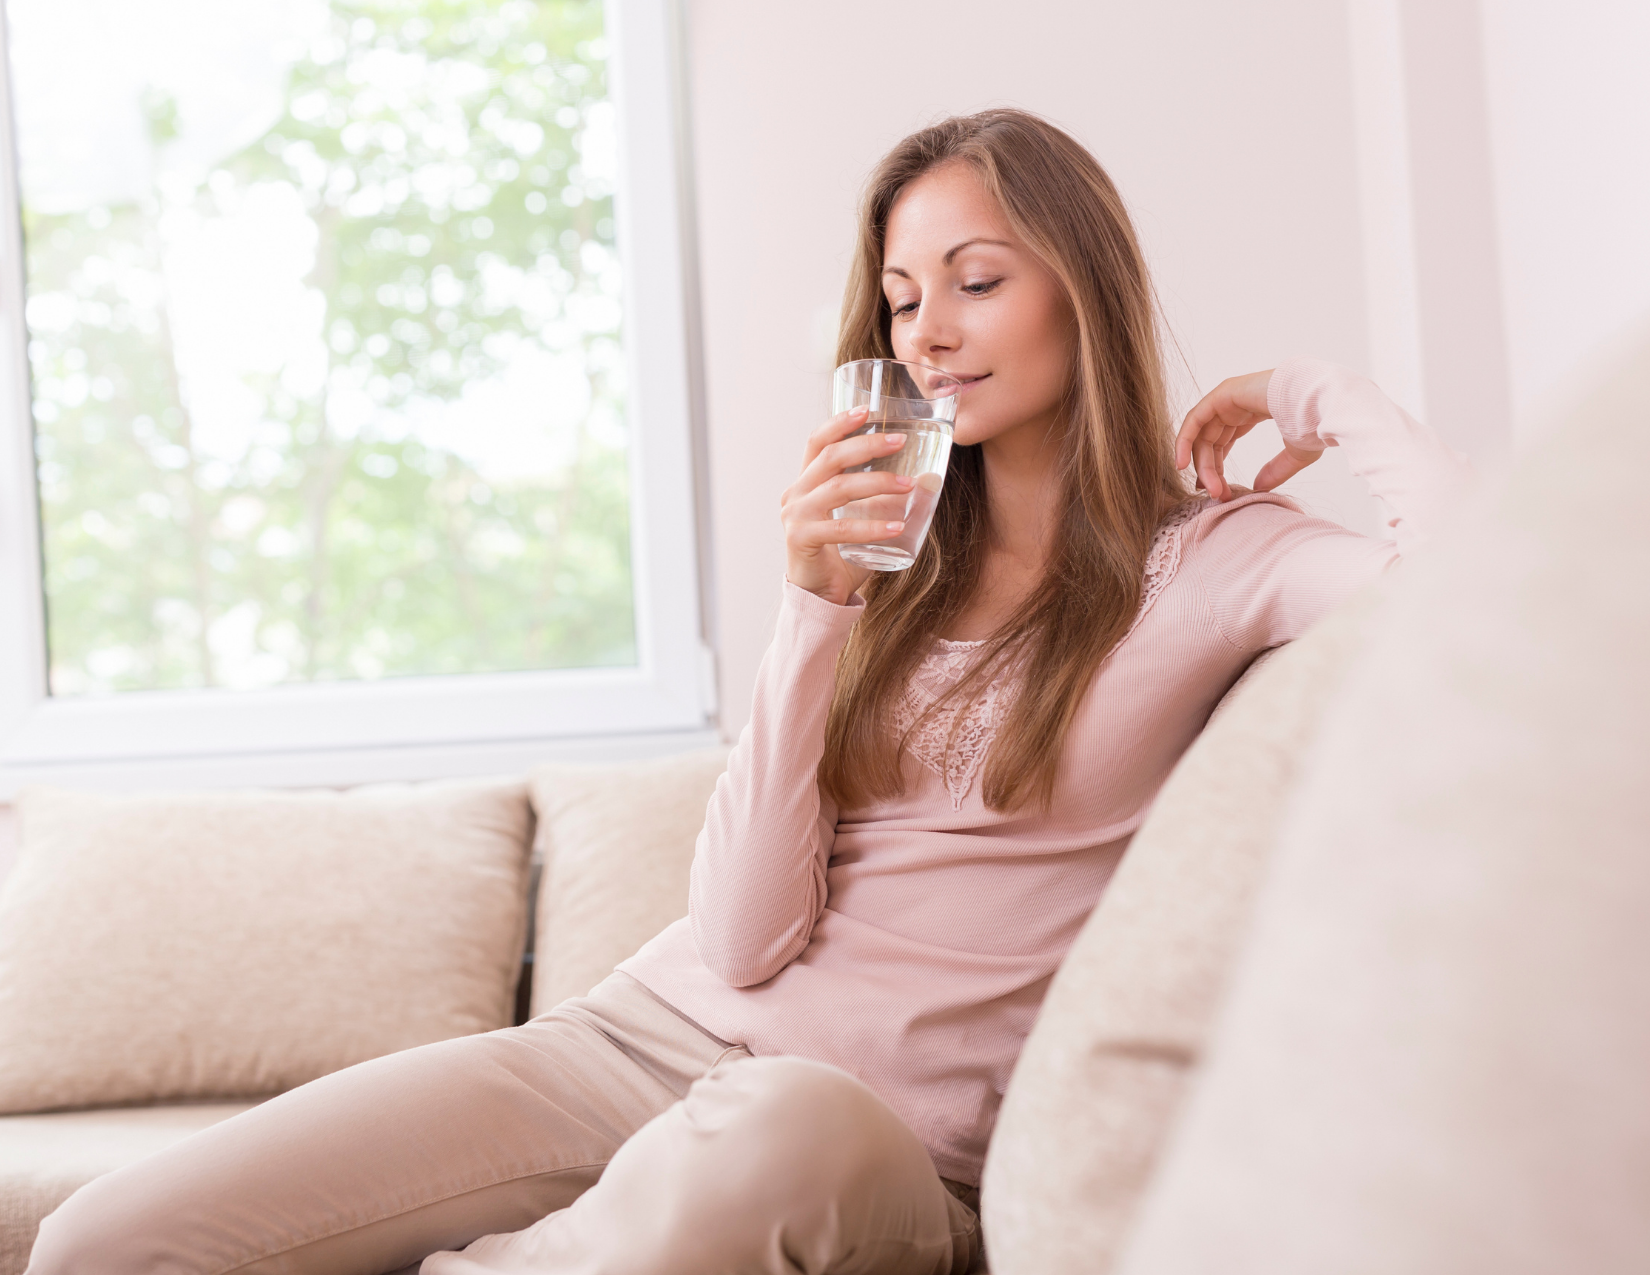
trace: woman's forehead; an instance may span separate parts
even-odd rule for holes
[[[1019,244],[1000,208],[973,170],[964,164],[952,163],[933,170],[907,184],[895,201],[889,213],[884,246],[884,268],[908,269],[912,266],[930,264],[969,242],[1015,247]]]

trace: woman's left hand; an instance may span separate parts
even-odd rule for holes
[[[1198,486],[1219,502],[1229,500],[1233,494],[1224,474],[1224,465],[1232,444],[1260,422],[1271,418],[1266,396],[1272,373],[1271,369],[1223,380],[1188,413],[1176,437],[1176,467],[1183,470],[1195,460]],[[1282,451],[1263,466],[1252,483],[1255,491],[1271,491],[1319,458],[1321,452],[1297,448],[1286,441]]]

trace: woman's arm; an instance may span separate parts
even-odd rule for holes
[[[1389,511],[1388,525],[1401,554],[1412,550],[1432,529],[1471,481],[1470,463],[1391,401],[1372,381],[1328,362],[1296,358],[1275,369],[1226,379],[1194,406],[1180,429],[1176,447],[1177,466],[1184,469],[1195,460],[1199,485],[1218,501],[1230,501],[1234,494],[1224,475],[1224,462],[1233,443],[1266,418],[1276,420],[1285,449],[1261,468],[1254,481],[1255,491],[1270,491],[1316,460],[1328,446],[1345,448],[1351,472],[1364,480]]]
[[[1290,640],[1432,534],[1471,480],[1470,465],[1430,431],[1396,406],[1369,380],[1325,362],[1296,359],[1274,370],[1224,381],[1189,414],[1177,442],[1178,460],[1196,459],[1199,482],[1221,505],[1195,521],[1196,572],[1219,630],[1236,646],[1251,651]],[[1235,439],[1269,416],[1277,421],[1285,447],[1255,478],[1258,493],[1274,487],[1317,459],[1328,446],[1344,447],[1351,471],[1364,479],[1387,509],[1391,540],[1363,537],[1325,520],[1308,517],[1273,496],[1235,498],[1223,474],[1224,459]]]
[[[887,472],[844,472],[899,449],[905,440],[898,434],[857,435],[868,413],[863,407],[835,415],[807,438],[800,477],[782,494],[781,511],[786,533],[787,579],[775,637],[759,668],[751,718],[713,795],[690,872],[689,926],[701,961],[720,979],[738,988],[765,982],[802,953],[827,899],[826,870],[834,838],[837,810],[820,792],[817,781],[838,654],[864,607],[855,590],[871,574],[840,559],[838,544],[874,542],[900,530],[903,524],[832,518],[831,511],[855,500],[907,490],[912,480]]]
[[[816,779],[833,685],[835,658],[863,607],[857,598],[839,607],[787,582],[774,640],[759,668],[751,718],[711,799],[691,870],[689,915],[698,956],[717,977],[738,988],[770,979],[801,953],[826,902],[825,871],[834,838],[836,807],[821,795]]]
[[[1446,446],[1435,434],[1392,402],[1372,381],[1329,363],[1298,358],[1282,365],[1271,374],[1265,394],[1268,411],[1277,424],[1287,446],[1318,455],[1326,447],[1342,447],[1351,470],[1387,508],[1387,524],[1401,556],[1411,552],[1432,533],[1472,480],[1468,459]]]

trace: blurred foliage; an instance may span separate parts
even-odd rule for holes
[[[154,188],[138,201],[51,214],[23,209],[53,688],[56,694],[634,663],[635,657],[612,194],[582,163],[586,130],[607,96],[600,2],[583,0],[332,0],[327,28],[290,69],[281,116],[261,138],[184,183],[162,170],[181,123],[175,103],[157,94],[143,101],[157,160]],[[226,216],[272,186],[297,195],[316,230],[314,264],[304,282],[320,315],[311,365],[243,376],[255,404],[251,432],[226,448],[180,368],[164,265],[171,228]],[[406,426],[407,419],[503,372],[525,349],[577,355],[590,384],[590,412],[559,470],[502,480]],[[363,422],[338,409],[344,393],[373,407]]]

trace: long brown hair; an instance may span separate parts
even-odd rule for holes
[[[1114,184],[1091,154],[1062,130],[1026,111],[999,109],[948,119],[905,138],[876,167],[863,198],[855,253],[844,301],[836,361],[892,356],[891,314],[881,286],[887,220],[906,185],[944,163],[967,163],[998,203],[1010,225],[1063,287],[1076,323],[1070,380],[1065,399],[1060,461],[1062,512],[1043,579],[1016,614],[989,638],[974,669],[931,711],[981,696],[994,675],[1011,664],[1021,685],[995,740],[984,775],[983,797],[994,810],[1050,801],[1064,738],[1094,674],[1135,618],[1151,539],[1165,514],[1189,495],[1174,463],[1152,284],[1130,220]],[[915,563],[904,572],[875,574],[862,591],[868,605],[839,658],[819,780],[843,808],[852,808],[899,792],[905,738],[895,738],[887,724],[927,645],[960,613],[976,586],[990,530],[984,466],[979,446],[955,446],[930,533]]]

